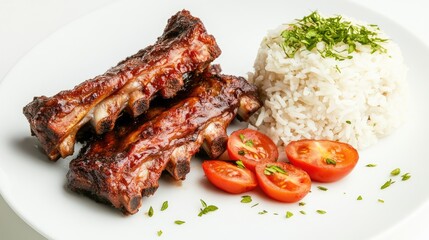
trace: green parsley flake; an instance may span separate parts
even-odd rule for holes
[[[206,202],[201,199],[200,200],[201,203],[203,208],[200,209],[200,213],[197,215],[200,217],[205,214],[209,214],[207,213],[212,212],[218,210],[218,207],[213,205],[207,205]]]
[[[318,189],[323,191],[327,191],[328,189],[328,188],[321,186],[317,186]]]
[[[243,150],[239,150],[237,153],[242,156],[245,155],[245,151]]]
[[[250,207],[252,208],[256,206],[260,204],[258,203],[255,204]]]
[[[303,215],[306,215],[306,212],[302,210],[298,211]]]
[[[282,168],[278,166],[274,165],[269,165],[265,168],[264,173],[266,175],[272,175],[273,173],[277,173],[286,174],[286,171]]]
[[[362,196],[360,194],[357,198],[357,200],[363,200]]]
[[[200,201],[203,207],[207,207],[207,204],[204,200],[200,199]]]
[[[325,160],[328,165],[332,165],[336,166],[336,161],[330,158],[326,158]]]
[[[239,137],[242,142],[246,141],[245,140],[245,138],[244,134],[239,134]]]
[[[400,170],[401,169],[397,168],[393,170],[392,170],[390,174],[392,175],[390,176],[396,176],[400,174]]]
[[[151,205],[150,207],[147,214],[148,214],[149,217],[152,217],[154,213],[154,211]]]
[[[351,121],[349,120],[346,121],[347,124],[351,124]]]
[[[254,145],[253,141],[251,140],[247,140],[245,143],[245,145],[249,147],[253,147]]]
[[[374,25],[364,26],[352,24],[351,22],[345,20],[339,15],[328,18],[321,17],[318,12],[314,11],[309,15],[297,20],[294,24],[289,24],[289,28],[285,30],[280,34],[283,39],[282,47],[287,57],[293,58],[295,53],[302,48],[306,48],[309,52],[318,46],[316,45],[320,42],[324,43],[323,49],[318,49],[322,57],[330,57],[339,60],[350,59],[352,58],[351,53],[356,52],[356,47],[357,43],[370,46],[373,54],[374,52],[385,53],[388,51],[379,43],[387,42],[387,39],[383,39],[378,36],[378,27]],[[342,43],[349,45],[345,52],[338,52],[335,48],[336,45]]]
[[[247,195],[243,196],[242,197],[241,203],[248,203],[252,202],[252,200],[251,196]]]
[[[384,200],[382,199],[378,199],[378,202],[383,203],[384,203]]]
[[[383,184],[380,188],[380,189],[384,189],[388,187],[394,183],[396,182],[391,180],[393,179],[389,179],[388,181]]]
[[[160,210],[163,211],[167,209],[168,207],[168,201],[164,201]]]
[[[307,204],[304,202],[299,202],[299,206],[303,206]]]
[[[242,161],[240,160],[239,160],[235,162],[238,168],[245,169],[246,168]]]
[[[327,212],[323,210],[317,210],[315,211],[319,214],[326,214]]]
[[[339,74],[340,72],[341,74],[341,71],[338,65],[335,65],[335,67]]]
[[[366,167],[376,167],[378,165],[374,164],[367,164]]]
[[[402,177],[402,181],[405,181],[409,179],[410,177],[411,179],[411,177],[410,173],[406,173],[401,176]]]
[[[291,218],[293,215],[293,213],[289,211],[287,211],[286,214],[286,218]]]
[[[180,220],[176,220],[174,223],[178,225],[181,225],[185,223],[185,221]]]
[[[159,230],[157,233],[158,236],[161,236],[163,232],[161,231],[163,230]]]
[[[264,210],[260,212],[257,213],[261,215],[263,214],[266,214],[267,212],[268,211]]]

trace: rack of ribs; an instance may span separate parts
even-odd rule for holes
[[[125,120],[123,126],[120,120],[114,130],[98,137],[84,147],[76,158],[70,162],[69,171],[67,175],[69,189],[87,195],[95,200],[109,204],[119,209],[125,214],[133,214],[137,212],[144,196],[152,195],[158,187],[158,181],[163,170],[167,170],[176,180],[184,180],[186,175],[190,170],[190,159],[202,147],[210,158],[216,158],[225,151],[227,138],[226,129],[236,115],[242,120],[246,120],[253,113],[260,108],[260,103],[257,97],[256,88],[240,77],[215,74],[207,72],[201,75],[174,98],[169,100],[161,99],[154,100],[153,104],[159,100],[166,108],[153,106],[146,114],[131,121]]]
[[[182,10],[169,19],[162,36],[157,39],[156,43],[141,50],[136,54],[125,59],[103,74],[79,84],[71,90],[62,91],[51,97],[42,96],[33,98],[35,99],[24,107],[23,111],[30,124],[31,133],[37,137],[49,158],[54,161],[60,158],[73,154],[77,132],[85,125],[89,123],[98,135],[112,130],[118,117],[125,110],[135,117],[147,111],[150,102],[156,95],[160,95],[164,98],[171,98],[182,88],[185,82],[191,80],[191,76],[200,74],[221,52],[213,36],[208,34],[202,22],[198,18],[191,16],[188,11]]]

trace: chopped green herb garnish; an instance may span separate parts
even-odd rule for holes
[[[357,200],[362,200],[363,199],[361,195],[360,194],[357,198]]]
[[[392,175],[390,176],[396,176],[400,174],[400,170],[401,169],[397,168],[393,170],[392,170],[390,174]]]
[[[161,231],[163,230],[159,230],[157,233],[158,236],[161,236],[163,232]]]
[[[351,124],[351,121],[349,120],[346,121],[347,124]]]
[[[411,177],[410,173],[406,173],[401,176],[402,177],[402,181],[406,181],[407,180]]]
[[[243,150],[239,150],[237,153],[242,156],[245,155],[245,151]]]
[[[239,134],[239,137],[242,142],[246,141],[245,140],[245,138],[244,134]]]
[[[383,39],[378,36],[378,27],[372,26],[364,26],[352,24],[351,22],[345,20],[339,15],[333,17],[325,18],[319,15],[319,14],[316,10],[309,15],[297,20],[294,24],[289,24],[289,27],[280,34],[283,39],[282,47],[287,57],[292,58],[301,48],[305,48],[310,51],[316,48],[322,57],[330,57],[338,60],[351,59],[352,57],[350,54],[357,51],[356,48],[357,43],[364,45],[370,45],[372,52],[386,53],[387,51],[380,43],[386,42],[388,39]],[[348,50],[339,52],[335,49],[336,45],[341,43],[348,44]],[[321,50],[318,44],[319,42],[323,42],[324,44]]]
[[[164,201],[160,210],[163,211],[167,209],[168,207],[168,201]]]
[[[200,201],[202,205],[203,208],[200,209],[200,213],[197,215],[200,217],[203,215],[208,213],[211,212],[218,210],[218,207],[213,205],[207,205],[201,198]]]
[[[322,214],[326,214],[327,212],[323,210],[316,210],[317,213]]]
[[[217,207],[213,205],[210,205],[204,208],[205,209],[200,209],[200,213],[197,215],[201,217],[204,214],[208,214],[206,213],[212,212],[218,210],[218,207]]]
[[[286,214],[286,218],[289,218],[293,216],[293,213],[289,211],[287,211]]]
[[[330,158],[326,158],[325,160],[328,165],[332,165],[336,166],[336,161]]]
[[[249,147],[253,147],[254,145],[253,141],[251,140],[247,140],[245,143],[245,145]]]
[[[268,211],[264,210],[260,212],[257,213],[261,215],[263,214],[266,214],[267,212]]]
[[[367,164],[366,167],[376,167],[378,165],[374,164]]]
[[[246,168],[242,161],[240,160],[239,160],[235,162],[237,166],[238,167],[242,169],[245,169]]]
[[[150,207],[147,214],[148,214],[149,217],[152,217],[154,213],[154,211],[151,205]]]
[[[280,215],[277,213],[273,213],[273,215]]]
[[[256,206],[260,204],[258,203],[255,204],[250,207],[252,208]]]
[[[204,208],[208,206],[207,205],[205,201],[201,199],[200,200],[200,201],[202,205]]]
[[[382,199],[378,199],[378,202],[383,203],[384,203],[384,200]]]
[[[338,65],[335,65],[336,69],[340,74],[341,72],[341,71]]]
[[[325,187],[321,186],[317,186],[318,189],[323,191],[327,191],[328,189]]]
[[[302,210],[298,211],[303,215],[306,215],[306,212]]]
[[[299,206],[303,206],[307,204],[304,202],[299,202]]]
[[[282,168],[278,166],[274,165],[270,165],[265,168],[264,173],[266,175],[270,175],[274,173],[277,173],[286,174],[286,171]]]
[[[185,221],[180,220],[176,220],[174,223],[178,225],[181,225],[185,223]]]
[[[381,187],[381,189],[384,189],[388,187],[394,183],[396,182],[391,180],[393,179],[389,179],[388,181],[384,183]]]
[[[247,195],[243,196],[242,197],[241,203],[248,203],[252,202],[252,200],[251,196]]]

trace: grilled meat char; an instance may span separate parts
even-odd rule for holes
[[[125,214],[135,214],[141,205],[142,197],[153,194],[158,186],[158,180],[163,170],[167,170],[176,180],[183,180],[190,169],[190,159],[202,146],[210,158],[215,158],[225,151],[227,138],[226,129],[238,112],[244,120],[259,108],[261,104],[257,98],[256,88],[241,77],[222,75],[213,75],[208,73],[197,77],[199,81],[193,81],[188,90],[180,92],[173,100],[160,100],[170,106],[164,109],[155,107],[151,108],[144,117],[138,118],[123,125],[116,126],[114,130],[98,137],[82,149],[77,158],[70,162],[70,168],[67,175],[69,188],[77,192],[83,193],[96,200],[110,204],[119,209]]]
[[[24,107],[23,111],[30,124],[32,134],[37,137],[49,158],[54,161],[61,157],[65,157],[73,153],[77,133],[82,126],[90,122],[96,133],[100,134],[112,130],[118,117],[124,109],[134,116],[138,116],[146,111],[152,98],[158,94],[165,98],[172,98],[183,86],[185,80],[190,79],[190,75],[200,74],[221,52],[213,36],[207,33],[203,24],[198,18],[191,16],[188,11],[182,10],[170,18],[162,36],[157,39],[156,43],[123,60],[105,73],[82,83],[71,90],[62,91],[51,97],[42,96],[33,98],[35,99]]]

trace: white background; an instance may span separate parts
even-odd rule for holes
[[[68,1],[64,0],[0,0],[0,81],[5,77],[10,69],[29,51],[42,40],[66,24],[94,10],[115,1],[113,0],[93,0],[89,1],[81,0]],[[387,0],[350,0],[373,10],[403,26],[423,41],[429,46],[429,16],[427,12],[426,2],[422,0],[395,1]],[[0,239],[45,239],[17,216],[8,206],[0,195]],[[390,239],[429,239],[429,202],[421,210],[399,226],[391,233]]]

